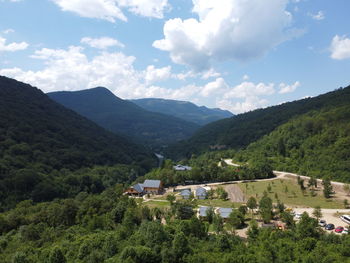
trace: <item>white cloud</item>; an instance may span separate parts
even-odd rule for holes
[[[331,54],[331,58],[338,60],[341,60],[350,58],[350,39],[345,36],[340,36],[336,35],[333,39],[330,48]]]
[[[165,80],[170,78],[171,76],[171,66],[169,66],[161,68],[155,68],[155,66],[153,65],[149,65],[144,72],[145,77],[144,78],[146,83],[149,84],[156,82]]]
[[[280,88],[279,93],[280,94],[290,93],[295,91],[300,85],[300,83],[301,82],[297,81],[293,84],[289,85],[284,83],[280,83],[279,88]]]
[[[12,43],[6,44],[7,40],[4,38],[0,36],[0,52],[13,52],[21,50],[25,50],[29,46],[26,42],[22,42],[18,43],[14,42]]]
[[[16,32],[12,29],[10,27],[9,29],[3,30],[2,33],[7,34]]]
[[[201,89],[200,95],[204,97],[207,97],[212,96],[216,93],[217,94],[221,94],[224,89],[225,91],[228,87],[228,86],[223,78],[217,78],[216,80],[208,83],[203,87]]]
[[[125,46],[124,44],[115,39],[109,37],[93,38],[87,37],[85,37],[81,39],[81,43],[89,45],[91,47],[99,49],[106,49],[110,47],[119,47],[124,48]]]
[[[127,21],[127,17],[123,14],[122,8],[127,8],[131,12],[137,15],[148,17],[159,18],[163,18],[163,14],[168,7],[168,0],[88,0],[90,1],[82,0],[52,0],[64,11],[68,11],[76,13],[82,17],[102,19],[114,23],[118,19],[123,21]]]
[[[153,43],[153,46],[161,50],[170,52],[170,56],[174,63],[189,65],[198,70],[202,70],[209,67],[212,60],[226,60],[231,59],[240,61],[244,61],[262,56],[272,48],[293,36],[292,30],[287,30],[291,25],[292,19],[292,15],[286,11],[288,0],[273,0],[269,1],[259,0],[223,0],[219,1],[215,0],[193,0],[193,13],[199,16],[198,20],[193,18],[183,20],[179,18],[171,19],[166,22],[164,26],[164,39],[158,40]]]
[[[317,20],[321,20],[325,19],[325,16],[323,11],[319,11],[317,14],[309,13],[308,14],[312,19]]]
[[[168,8],[169,8],[168,0],[120,0],[116,1],[118,2],[120,6],[128,8],[129,11],[137,15],[148,17],[158,18],[160,19],[164,17],[164,11]]]

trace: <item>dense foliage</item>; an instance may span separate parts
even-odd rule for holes
[[[106,131],[90,121],[67,109],[53,101],[39,90],[23,83],[4,77],[0,77],[0,192],[1,208],[11,206],[17,201],[26,198],[49,200],[55,197],[62,196],[60,186],[53,184],[59,181],[56,177],[65,177],[69,172],[85,167],[91,167],[95,165],[104,165],[113,166],[117,164],[124,164],[142,167],[144,172],[157,164],[153,155],[142,147],[130,142],[126,139]],[[49,199],[35,196],[42,196],[41,191],[49,192],[53,190]]]
[[[287,122],[291,119],[295,117],[313,110],[318,110],[325,109],[336,106],[349,106],[350,98],[350,87],[347,87],[312,98],[308,98],[271,107],[256,110],[242,114],[237,115],[231,118],[222,120],[208,124],[200,129],[188,140],[179,143],[169,148],[168,155],[174,158],[179,159],[185,157],[189,157],[194,153],[205,152],[217,148],[222,148],[241,149],[256,141],[274,130],[281,125]]]
[[[161,146],[176,142],[179,140],[185,139],[192,135],[199,125],[171,116],[160,113],[148,111],[129,101],[123,100],[117,97],[107,89],[99,87],[93,89],[71,92],[54,92],[48,94],[52,99],[84,116],[110,131],[132,137],[140,142],[157,149]]]
[[[153,169],[153,170],[145,175],[145,178],[151,179],[159,179],[166,185],[173,185],[190,183],[191,184],[195,183],[224,182],[242,180],[264,179],[274,177],[272,170],[272,166],[269,164],[268,160],[260,158],[255,160],[248,165],[244,165],[240,167],[227,166],[226,163],[222,161],[213,154],[208,153],[200,156],[191,158],[188,162],[192,169],[188,171],[177,171],[172,167],[176,164],[170,160],[166,160],[163,164],[162,167]],[[144,178],[140,177],[137,181],[141,182]]]
[[[289,171],[320,178],[327,176],[334,180],[350,182],[350,105],[332,108],[328,110],[314,111],[291,120],[260,140],[248,146],[246,150],[236,155],[236,158],[246,161],[257,158],[255,156],[264,156],[270,159],[275,169],[280,170]]]
[[[133,102],[143,108],[150,111],[162,113],[180,118],[200,125],[204,125],[209,123],[215,121],[226,118],[232,117],[233,115],[230,111],[222,110],[217,108],[213,109],[208,108],[204,106],[198,106],[190,102],[184,101],[169,100],[163,99],[148,98],[144,99],[130,100]]]
[[[121,195],[120,188],[111,188],[99,195],[89,195],[82,192],[74,198],[33,205],[29,200],[18,204],[16,208],[0,215],[0,263],[17,263],[21,262],[32,263],[42,262],[53,263],[73,262],[114,263],[120,262],[137,263],[212,263],[305,262],[312,263],[349,262],[350,235],[325,234],[318,226],[316,220],[304,214],[297,225],[291,220],[290,229],[285,231],[258,228],[254,220],[248,230],[248,239],[244,240],[227,230],[220,218],[214,215],[212,222],[215,233],[209,232],[209,223],[198,219],[192,214],[183,214],[180,203],[172,209],[149,208]],[[235,209],[228,221],[228,227],[240,226],[243,214]]]

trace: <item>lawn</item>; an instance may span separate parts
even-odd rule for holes
[[[240,206],[242,204],[240,203],[236,203],[232,202],[229,200],[224,201],[224,200],[217,199],[209,200],[211,199],[206,199],[204,200],[196,200],[198,206],[208,206],[217,207],[230,208],[234,207],[236,208]]]
[[[328,200],[323,197],[323,192],[319,189],[315,192],[316,196],[311,196],[310,191],[306,190],[305,196],[302,192],[297,184],[295,180],[289,180],[278,179],[271,181],[261,181],[246,183],[242,183],[238,184],[245,196],[247,200],[251,195],[259,200],[262,196],[264,191],[268,192],[268,186],[270,184],[271,190],[268,194],[274,203],[277,202],[277,198],[286,205],[291,206],[314,207],[319,206],[322,208],[330,208],[339,209],[343,208],[343,204],[339,201],[330,199]]]
[[[160,208],[170,208],[170,203],[167,201],[155,201],[151,200],[146,202],[142,203],[145,205],[146,205],[151,208],[157,207]]]

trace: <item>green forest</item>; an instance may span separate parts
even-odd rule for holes
[[[350,106],[342,106],[326,110],[318,111],[314,111],[291,120],[263,138],[256,142],[249,145],[246,150],[236,154],[235,158],[241,161],[249,161],[253,160],[258,156],[263,156],[269,159],[276,170],[295,172],[305,175],[321,178],[327,176],[337,181],[350,182]]]
[[[77,193],[76,184],[82,188],[91,183],[89,177],[90,173],[85,173],[85,179],[74,171],[85,168],[92,168],[96,166],[107,166],[102,170],[108,170],[108,166],[114,167],[119,164],[114,170],[118,171],[121,167],[129,166],[128,170],[138,173],[144,173],[157,164],[156,158],[150,151],[143,147],[135,144],[129,140],[106,131],[90,121],[54,102],[39,90],[29,85],[0,76],[0,210],[12,207],[19,201],[30,198],[36,201],[47,201],[57,197],[67,197]],[[125,177],[112,176],[110,180],[122,181]],[[101,186],[96,187],[98,193],[105,188]],[[76,177],[71,181],[69,177]]]
[[[234,228],[239,228],[242,221],[241,209],[235,209],[228,223],[233,228],[227,229],[219,218],[214,217],[212,223],[214,228],[210,230],[208,220],[201,220],[194,216],[190,204],[179,203],[169,209],[151,208],[138,204],[135,200],[121,195],[122,186],[118,185],[108,189],[98,196],[81,192],[73,199],[62,199],[47,203],[34,204],[29,200],[17,204],[16,208],[0,215],[0,262],[9,263],[30,263],[42,262],[49,263],[82,262],[97,263],[101,262],[158,263],[195,263],[200,262],[221,263],[241,263],[302,262],[309,263],[350,262],[350,235],[325,234],[318,224],[317,220],[304,214],[296,225],[286,213],[285,220],[290,223],[287,231],[258,228],[255,221],[244,222],[250,224],[247,233],[247,239],[244,240],[234,234]],[[264,202],[272,202],[268,199],[259,203],[261,208]],[[271,216],[271,210],[262,210],[261,213],[269,212]]]

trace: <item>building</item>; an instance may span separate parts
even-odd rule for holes
[[[201,206],[200,208],[199,206],[198,214],[200,218],[206,218],[207,216],[207,211],[211,208],[206,206]]]
[[[141,196],[145,194],[163,194],[164,190],[164,188],[162,182],[159,180],[145,180],[144,183],[141,184],[141,183],[136,184],[128,188],[125,192],[125,194],[132,195]]]
[[[173,169],[176,171],[185,171],[192,170],[192,167],[183,165],[178,165],[180,164],[173,166]]]
[[[196,189],[195,193],[195,197],[198,199],[206,199],[207,196],[207,192],[205,188],[201,187],[200,187]]]
[[[182,190],[180,194],[181,195],[183,199],[190,199],[191,193],[191,191],[187,189],[183,190]]]
[[[218,208],[217,212],[220,216],[222,218],[226,221],[229,217],[233,210],[232,208]]]

